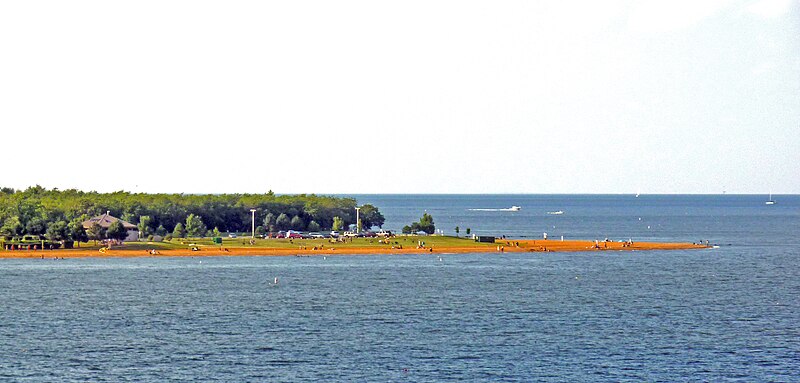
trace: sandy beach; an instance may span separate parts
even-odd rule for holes
[[[199,247],[197,251],[189,249],[170,249],[158,250],[155,255],[146,250],[118,248],[100,252],[96,249],[27,250],[0,251],[0,258],[62,258],[141,257],[226,256],[291,256],[344,255],[406,254],[437,253],[534,252],[589,252],[700,249],[708,247],[704,245],[688,243],[669,243],[635,242],[631,244],[624,242],[612,242],[580,240],[512,240],[499,240],[491,248],[484,244],[472,246],[455,246],[414,248],[346,247],[342,248],[330,247],[323,249],[315,249],[306,247],[290,248],[246,247]]]

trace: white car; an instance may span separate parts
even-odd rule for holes
[[[237,234],[235,233],[229,233],[228,236],[230,238],[237,238]]]

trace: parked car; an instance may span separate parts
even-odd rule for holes
[[[318,232],[312,232],[308,234],[309,238],[316,239],[322,239],[326,237],[322,234]]]
[[[365,232],[360,232],[361,236],[370,238],[375,237],[378,235],[374,232],[370,231],[363,231]]]
[[[237,234],[232,232],[228,234],[228,237],[231,238],[237,238]]]
[[[376,236],[387,237],[392,235],[392,232],[387,230],[381,230],[378,232],[374,234],[378,235]]]
[[[302,233],[295,231],[290,230],[286,235],[286,238],[298,239],[302,239],[303,237]]]
[[[336,231],[331,231],[330,233],[330,237],[334,238],[338,238],[340,234]]]
[[[284,231],[280,231],[273,237],[276,238],[285,238],[287,237],[287,233]]]
[[[350,231],[345,231],[343,234],[343,236],[348,237],[357,237],[358,235],[357,233]]]

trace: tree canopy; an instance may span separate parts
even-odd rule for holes
[[[215,195],[177,194],[150,194],[121,191],[111,193],[85,192],[74,189],[62,190],[55,189],[49,190],[37,185],[23,191],[0,187],[0,236],[11,237],[25,234],[46,235],[57,237],[73,240],[102,239],[105,233],[85,233],[79,223],[109,211],[112,216],[119,217],[138,226],[143,235],[154,233],[163,235],[180,223],[186,230],[191,229],[187,218],[192,215],[203,218],[190,234],[205,235],[208,227],[215,227],[224,232],[246,232],[251,230],[251,209],[256,209],[256,220],[264,223],[264,229],[270,231],[282,229],[308,230],[310,225],[311,229],[324,230],[334,227],[334,217],[339,217],[342,228],[355,223],[357,202],[352,198],[312,195],[277,195],[271,192],[260,194],[219,194]],[[377,208],[371,205],[363,205],[361,209],[361,219],[363,227],[382,226],[384,219]],[[71,229],[63,231],[62,223]],[[62,222],[51,228],[57,222]]]
[[[435,227],[432,216],[425,212],[418,222],[415,222],[410,225],[407,225],[402,228],[402,232],[407,234],[422,231],[428,234],[433,234],[435,231]]]

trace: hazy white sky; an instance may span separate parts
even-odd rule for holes
[[[796,1],[774,0],[744,1],[418,1],[31,1],[0,2],[0,154],[4,163],[0,185],[21,188],[36,184],[51,188],[114,191],[210,193],[227,192],[330,193],[706,193],[800,193],[800,4]]]

